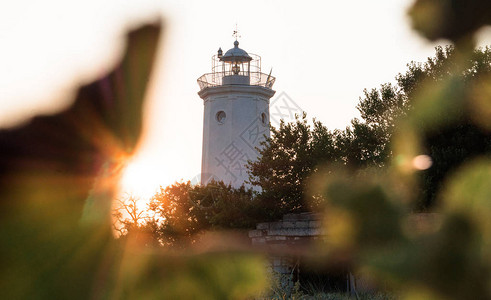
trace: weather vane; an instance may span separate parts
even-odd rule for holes
[[[233,32],[233,36],[237,42],[237,39],[241,37],[239,34],[237,24],[236,22],[236,27],[234,31]]]

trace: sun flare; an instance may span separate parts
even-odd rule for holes
[[[159,187],[163,184],[165,177],[160,169],[150,162],[142,159],[135,159],[130,161],[123,172],[120,185],[121,193],[125,193],[139,198],[144,201],[148,200],[158,191]]]

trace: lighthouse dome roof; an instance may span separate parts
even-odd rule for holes
[[[252,57],[244,50],[238,47],[239,43],[240,42],[236,41],[234,43],[234,48],[229,49],[220,59],[221,61],[230,62],[244,62],[251,61]]]

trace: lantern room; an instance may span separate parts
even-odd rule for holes
[[[220,47],[217,54],[212,57],[212,72],[203,75],[197,80],[201,90],[211,87],[226,85],[251,85],[262,86],[271,89],[274,83],[275,79],[271,74],[265,74],[261,72],[261,57],[257,55],[247,52],[239,47],[239,43],[236,39],[233,47],[224,53]]]
[[[235,76],[248,77],[250,76],[250,66],[253,59],[247,52],[242,49],[238,47],[239,43],[237,40],[234,43],[234,47],[229,50],[223,55],[221,55],[221,49],[219,49],[217,56],[220,62],[222,62],[223,75],[226,77],[225,81],[229,80],[233,81]]]

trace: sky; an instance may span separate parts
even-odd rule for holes
[[[158,188],[180,180],[195,180],[200,171],[203,116],[203,104],[197,93],[199,89],[196,79],[203,74],[211,72],[211,57],[220,47],[225,51],[233,46],[233,30],[238,26],[240,47],[262,57],[262,71],[276,77],[274,102],[288,101],[331,129],[347,127],[352,118],[359,117],[356,105],[365,88],[375,88],[386,82],[394,82],[395,75],[406,70],[406,64],[412,61],[423,61],[434,53],[434,46],[448,44],[448,41],[427,42],[411,30],[406,11],[413,0],[392,0],[298,1],[282,0],[220,1],[104,0],[66,1],[58,0],[32,1],[21,0],[0,3],[0,126],[5,127],[24,122],[34,115],[57,112],[67,107],[71,102],[77,87],[107,72],[120,56],[124,45],[122,37],[126,30],[146,21],[162,17],[165,25],[153,79],[146,98],[144,131],[138,152],[130,163],[123,179],[123,191],[145,198],[150,197]],[[480,33],[479,44],[491,44],[491,30],[488,28]]]

